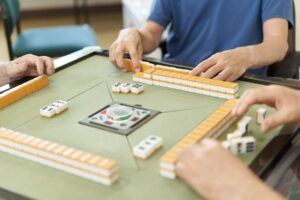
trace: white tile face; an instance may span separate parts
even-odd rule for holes
[[[141,144],[137,145],[138,146],[134,147],[133,152],[134,156],[138,157],[139,158],[146,159],[149,155],[149,148],[147,146],[139,145]]]
[[[243,142],[242,138],[233,138],[230,142],[231,146],[230,147],[231,152],[236,155],[241,153],[242,149]]]
[[[153,135],[149,136],[145,139],[145,140],[151,143],[152,143],[155,148],[159,148],[163,143],[163,139],[161,137]]]
[[[141,84],[134,84],[132,85],[131,86],[131,92],[135,94],[139,94],[143,92],[144,90],[144,86]]]
[[[56,113],[56,107],[52,106],[46,106],[40,109],[40,115],[46,117],[53,117]]]
[[[112,85],[112,91],[116,93],[122,92],[121,91],[121,84],[123,83],[116,83]]]
[[[64,111],[68,108],[68,102],[63,100],[58,100],[56,101],[51,104],[52,106],[56,107],[56,114],[59,114]]]
[[[163,142],[162,138],[157,136],[152,135],[150,136],[149,136],[143,140],[137,145],[135,146],[133,150],[134,156],[138,157],[139,158],[146,159],[153,154],[155,150],[162,146],[162,142]]]
[[[238,125],[239,129],[244,130],[245,130],[246,133],[244,134],[247,134],[249,130],[248,131],[249,127],[250,122],[251,124],[252,118],[248,116],[246,116],[242,118],[238,123]]]
[[[68,109],[68,102],[63,100],[58,100],[56,101],[51,104],[40,109],[40,115],[44,117],[50,117],[50,118],[56,115],[61,113],[67,109]]]
[[[121,92],[124,93],[129,93],[131,90],[131,84],[127,83],[122,83],[120,87],[121,88]]]
[[[243,142],[242,146],[242,150],[241,153],[251,153],[255,151],[256,149],[256,139],[254,137],[250,136],[242,138]]]

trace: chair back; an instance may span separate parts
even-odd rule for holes
[[[5,29],[8,34],[11,35],[14,29],[18,24],[18,22],[20,18],[20,7],[19,0],[0,0],[3,10],[5,25]]]
[[[17,28],[18,34],[20,33],[20,7],[19,0],[0,0],[0,4],[3,16],[3,21],[5,33],[9,54],[10,59],[12,60],[14,57],[12,43],[11,37],[15,28]]]
[[[296,24],[297,24],[296,21],[296,7],[294,1],[293,4],[293,13],[294,19],[293,17],[294,23],[294,27],[289,30],[288,42],[289,46],[288,55],[295,52],[296,50]]]

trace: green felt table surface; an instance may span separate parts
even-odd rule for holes
[[[120,178],[116,183],[109,187],[60,171],[26,160],[0,152],[0,187],[5,188],[35,199],[107,199],[111,200],[128,199],[199,199],[199,196],[180,180],[169,180],[159,175],[159,158],[190,131],[217,109],[226,100],[170,89],[145,85],[145,91],[142,95],[122,94],[112,94],[111,85],[116,82],[132,82],[132,73],[122,73],[109,63],[108,58],[95,55],[77,63],[57,73],[50,78],[50,83],[48,87],[0,111],[0,126],[8,128],[79,149],[117,160],[119,165]],[[163,112],[127,137],[102,130],[78,124],[78,121],[112,102],[116,101],[129,104],[139,104],[146,108],[157,110]],[[152,134],[160,136],[164,139],[164,146],[147,161],[135,159],[132,153],[132,147],[147,136]],[[250,127],[250,135],[254,135],[258,142],[258,147],[255,153],[240,156],[241,160],[247,164],[251,163],[266,144],[278,133],[279,128],[266,136],[261,135],[259,128],[255,123],[255,106],[248,114],[254,119]],[[43,106],[47,105],[58,99],[68,100],[69,104],[69,110],[52,119],[40,118],[39,109]],[[254,83],[240,82],[240,95],[247,89],[262,86]],[[220,139],[225,138],[224,133]]]

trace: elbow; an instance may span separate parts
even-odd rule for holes
[[[277,61],[279,62],[286,58],[287,55],[289,51],[289,45],[287,41],[285,41],[281,43],[278,47],[278,59]]]

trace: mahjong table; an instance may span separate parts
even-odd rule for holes
[[[111,85],[117,82],[125,82],[132,83],[132,73],[123,73],[110,63],[107,51],[97,48],[87,48],[56,60],[56,74],[50,78],[48,87],[21,100],[0,111],[0,126],[103,156],[117,160],[119,165],[120,179],[111,186],[106,186],[14,156],[0,152],[0,199],[60,199],[64,200],[95,199],[117,200],[122,199],[170,199],[174,200],[190,199],[199,199],[199,196],[180,179],[172,180],[161,177],[159,173],[159,158],[190,131],[217,109],[225,100],[218,98],[195,94],[182,91],[154,86],[145,85],[145,92],[139,95],[111,93]],[[267,135],[262,135],[254,119],[250,126],[250,134],[257,139],[257,147],[256,152],[239,156],[239,158],[259,176],[263,178],[268,174],[280,156],[287,150],[298,130],[298,125],[291,125],[277,128]],[[118,102],[158,111],[156,115],[145,123],[126,135],[116,133],[107,129],[101,129],[79,123],[82,119],[113,102]],[[148,135],[156,135],[163,138],[163,147],[147,160],[136,159],[132,153],[132,148]],[[296,87],[300,88],[300,84],[282,79],[263,79],[256,76],[245,76],[239,80],[241,94],[248,89],[270,84],[277,84]],[[39,114],[40,108],[58,99],[69,101],[69,110],[51,119],[42,118]],[[148,58],[143,60],[156,64],[161,64],[172,67],[184,68],[182,66]],[[247,115],[254,117],[257,107],[254,107]],[[235,127],[230,127],[219,139],[225,139],[225,133],[229,133]],[[13,88],[17,83],[4,88],[8,89]],[[269,113],[273,111],[268,109]]]

